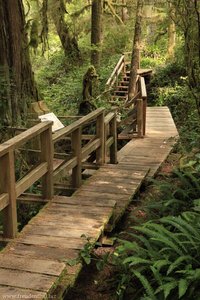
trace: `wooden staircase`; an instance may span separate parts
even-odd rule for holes
[[[126,72],[122,74],[122,77],[118,84],[116,86],[111,95],[112,101],[121,100],[125,103],[127,102],[128,98],[129,78],[130,80],[130,71],[126,71]]]

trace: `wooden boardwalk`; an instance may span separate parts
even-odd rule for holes
[[[170,113],[168,108],[148,108],[147,113],[147,136],[142,139],[135,139],[130,141],[119,153],[119,163],[115,165],[105,165],[95,172],[93,176],[86,181],[71,197],[55,196],[51,203],[49,203],[34,217],[13,242],[10,242],[0,254],[0,299],[18,298],[39,299],[51,298],[58,299],[62,299],[62,293],[73,284],[82,266],[70,267],[65,264],[68,259],[76,258],[80,249],[83,247],[86,242],[80,235],[84,234],[91,237],[93,241],[97,240],[103,231],[106,225],[108,229],[118,220],[147,176],[153,176],[161,164],[166,158],[171,150],[175,142],[174,137],[178,134]],[[110,226],[108,223],[110,219]]]

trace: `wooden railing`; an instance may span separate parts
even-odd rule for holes
[[[128,100],[128,93],[127,98],[123,106],[128,110],[129,110],[127,116],[118,126],[126,125],[131,123],[132,128],[126,128],[120,136],[120,138],[129,137],[128,133],[129,129],[139,137],[143,137],[146,132],[146,118],[147,96],[146,87],[144,77],[137,75],[136,88],[135,96],[130,100]],[[119,80],[126,74],[127,68],[127,64],[130,64],[130,52],[128,52],[123,54],[120,58],[106,84],[105,90],[110,91],[114,90],[117,85],[118,87]],[[140,67],[140,63],[138,67]]]
[[[117,149],[116,121],[115,114],[109,115],[104,118],[104,109],[100,108],[85,116],[66,127],[53,134],[53,140],[54,144],[59,141],[67,138],[71,143],[71,156],[65,159],[61,165],[54,171],[54,176],[58,175],[61,171],[65,170],[65,172],[72,170],[72,186],[76,188],[80,187],[82,179],[82,172],[83,166],[90,155],[95,152],[95,164],[99,166],[105,163],[105,155],[107,152],[108,148],[110,148],[110,163],[116,163]],[[91,123],[91,130],[96,132],[91,134],[84,134],[83,131],[84,127],[89,125]],[[105,127],[107,131],[109,127],[109,135],[105,134]]]
[[[114,69],[111,75],[107,81],[106,84],[106,90],[112,89],[113,87],[118,85],[119,79],[119,75],[120,77],[121,73],[125,73],[126,69],[125,55],[122,55],[119,60]]]
[[[40,123],[29,129],[21,133],[4,143],[0,145],[0,169],[1,173],[0,180],[0,209],[2,212],[4,222],[3,225],[3,233],[5,238],[14,238],[17,233],[17,213],[16,204],[17,198],[21,195],[38,180],[42,177],[42,197],[35,197],[31,194],[34,199],[39,200],[51,200],[53,196],[53,145],[59,141],[68,138],[71,144],[71,155],[55,170],[58,174],[62,170],[71,171],[72,175],[72,185],[77,188],[81,185],[83,164],[91,153],[95,152],[95,162],[98,166],[104,164],[106,152],[110,151],[110,163],[117,163],[117,147],[116,118],[115,113],[110,113],[104,118],[104,109],[100,108],[53,134],[52,133],[52,122],[49,121]],[[15,150],[18,148],[24,150],[21,146],[34,138],[40,138],[40,150],[33,150],[40,158],[39,163],[20,179],[16,183],[15,174]],[[84,127],[89,125],[94,132],[90,136],[82,134]]]
[[[33,127],[0,145],[0,169],[1,173],[0,180],[0,210],[2,211],[3,219],[3,233],[5,238],[14,238],[17,233],[17,218],[16,199],[34,183],[42,177],[42,195],[44,199],[52,199],[53,195],[53,157],[52,130],[52,122],[46,121],[48,122],[41,123]],[[23,144],[36,137],[40,137],[41,152],[40,153],[40,163],[21,179],[16,182],[15,175],[15,150]]]
[[[110,90],[114,88],[114,87],[118,85],[120,78],[120,76],[126,73],[126,68],[128,63],[129,65],[130,61],[130,56],[131,52],[126,52],[121,56],[114,69],[112,73],[106,83],[106,87],[105,90]]]
[[[135,131],[136,132],[138,137],[142,137],[145,136],[146,132],[146,118],[147,98],[146,86],[145,82],[144,77],[140,76],[137,77],[135,96],[130,100],[132,101],[127,101],[125,104],[125,109],[129,109],[128,116],[122,123],[121,125],[129,123],[132,119],[132,125],[133,131]]]
[[[81,184],[82,180],[81,176],[82,170],[82,163],[88,156],[90,154],[94,151],[96,151],[96,160],[98,164],[104,164],[104,109],[100,108],[89,114],[74,122],[70,125],[60,130],[53,134],[53,140],[54,144],[58,141],[70,136],[72,153],[70,159],[66,159],[55,171],[58,173],[62,170],[68,171],[72,170],[72,187],[78,188]],[[94,121],[95,119],[95,128],[96,132],[94,136],[86,145],[82,145],[82,131],[83,127]]]

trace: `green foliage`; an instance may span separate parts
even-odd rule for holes
[[[67,263],[71,266],[75,265],[79,263],[83,263],[84,264],[89,265],[94,258],[92,254],[92,250],[97,246],[100,246],[101,244],[97,242],[95,242],[92,238],[87,236],[83,234],[83,235],[80,236],[86,240],[86,242],[83,248],[81,249],[77,258],[69,260],[67,260]],[[101,262],[102,261],[98,261],[98,265],[100,266]]]
[[[136,233],[130,233],[130,237],[136,241],[120,240],[120,246],[117,247],[115,252],[112,256],[112,262],[116,267],[120,271],[115,279],[116,283],[118,299],[127,299],[127,297],[134,299],[157,299],[161,300],[174,299],[198,299],[200,293],[200,289],[198,283],[200,276],[200,256],[199,252],[200,246],[200,230],[199,213],[190,211],[176,217],[169,216],[161,218],[156,223],[151,221],[147,222],[140,226],[135,226],[132,228]]]
[[[199,167],[199,158],[197,153],[194,157],[194,160],[190,160],[187,162],[181,164],[180,169],[176,169],[172,171],[171,177],[166,180],[161,181],[159,180],[152,180],[155,188],[157,189],[158,199],[154,199],[154,195],[151,200],[144,208],[144,209],[149,216],[156,218],[163,216],[172,215],[177,215],[181,212],[186,211],[190,209],[194,206],[195,201],[200,198],[200,190]]]

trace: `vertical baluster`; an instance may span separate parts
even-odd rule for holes
[[[137,99],[137,125],[138,133],[138,137],[143,137],[143,100],[141,99]]]
[[[82,177],[81,173],[82,169],[81,146],[81,140],[82,128],[80,127],[74,131],[71,138],[72,139],[71,144],[72,142],[72,150],[74,154],[77,158],[77,165],[73,168],[72,173],[72,184],[74,188],[77,188],[81,186]]]
[[[105,163],[105,150],[104,141],[105,143],[104,134],[104,112],[99,116],[97,117],[96,126],[96,135],[99,139],[100,137],[100,143],[101,143],[99,148],[97,149],[96,154],[96,160],[97,164],[101,165]]]
[[[147,102],[147,97],[144,97],[143,100],[143,136],[145,136],[146,132],[146,116]]]
[[[113,164],[117,164],[117,128],[116,113],[110,123],[110,133],[113,138],[113,143],[110,148],[110,163]]]
[[[50,126],[49,128],[40,134],[41,148],[41,162],[47,162],[48,166],[48,170],[46,174],[43,176],[42,181],[42,194],[44,199],[49,199],[50,201],[53,197],[53,151],[52,132],[52,127]]]

